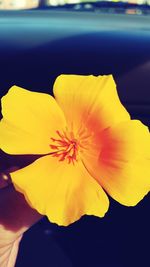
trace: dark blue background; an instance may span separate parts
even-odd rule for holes
[[[40,11],[0,12],[0,92],[1,96],[5,94],[11,86],[15,84],[30,90],[43,92],[52,93],[52,86],[56,77],[61,73],[88,74],[113,74],[117,83],[119,93],[121,100],[134,118],[140,119],[146,124],[150,126],[150,17],[136,16],[84,13]],[[122,206],[110,198],[111,204],[109,211],[103,219],[90,216],[85,216],[75,223],[66,228],[51,224],[45,218],[26,233],[22,241],[16,267],[78,267],[82,266],[93,267],[121,267],[140,266],[145,267],[150,265],[149,256],[149,230],[150,220],[149,216],[150,204],[149,195],[135,207],[129,208]],[[5,168],[17,162],[17,157],[10,157],[1,153]],[[30,161],[30,157],[27,157],[26,162],[22,157],[20,167]]]

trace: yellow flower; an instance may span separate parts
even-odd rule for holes
[[[26,167],[11,173],[12,180],[17,190],[23,193],[31,206],[36,209],[42,214],[47,215],[51,222],[55,222],[60,225],[67,225],[77,220],[84,214],[93,215],[103,217],[107,211],[109,206],[109,201],[105,191],[116,200],[124,205],[131,206],[135,205],[148,193],[150,185],[150,138],[148,128],[137,120],[131,120],[129,114],[121,104],[117,94],[115,83],[111,75],[98,77],[90,76],[62,75],[56,79],[54,86],[54,98],[48,94],[33,92],[14,86],[9,91],[2,99],[2,110],[3,118],[0,123],[0,141],[1,149],[7,153],[12,154],[39,154],[41,157]]]

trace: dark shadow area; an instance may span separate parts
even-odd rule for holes
[[[29,206],[25,200],[23,195],[17,192],[12,185],[8,186],[8,187],[1,189],[0,196],[0,224],[4,226],[6,230],[7,229],[11,231],[16,233],[16,232],[20,233],[20,229],[25,227],[28,228],[28,226],[33,224],[32,222],[36,221],[42,216],[38,216],[36,211],[34,210],[30,207]]]
[[[61,267],[71,266],[76,267],[80,267],[84,266],[91,267],[117,267],[148,266],[149,260],[149,235],[148,231],[150,220],[147,212],[149,207],[149,197],[146,197],[142,203],[133,208],[128,208],[121,206],[111,199],[111,207],[105,218],[101,219],[90,216],[85,216],[79,221],[67,227],[59,227],[54,224],[50,224],[46,218],[39,223],[27,232],[21,244],[19,257],[17,262],[16,267],[23,267],[25,262],[28,267],[37,266],[37,267],[44,266],[52,267],[56,266]],[[66,259],[69,260],[69,265],[66,264]],[[65,257],[66,258],[62,258],[62,250]]]

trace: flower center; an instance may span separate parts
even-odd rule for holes
[[[51,138],[51,139],[53,143],[49,145],[51,149],[55,150],[51,155],[54,157],[58,157],[59,159],[59,161],[64,161],[65,159],[69,162],[67,163],[73,163],[73,165],[76,160],[77,162],[77,157],[79,146],[79,145],[78,141],[74,138],[73,133],[70,133],[70,137],[67,136],[66,133],[63,133],[63,134],[58,131],[56,131],[57,135],[58,135],[58,139],[54,138]]]

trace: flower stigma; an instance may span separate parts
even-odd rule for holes
[[[53,143],[54,144],[50,144],[50,148],[56,151],[51,154],[54,157],[58,157],[60,162],[61,161],[67,160],[69,164],[72,163],[74,164],[77,159],[79,147],[79,141],[74,138],[73,133],[70,133],[70,137],[68,137],[66,133],[63,133],[63,134],[58,131],[56,131],[57,135],[58,135],[58,139],[54,138],[51,138],[51,139]]]

